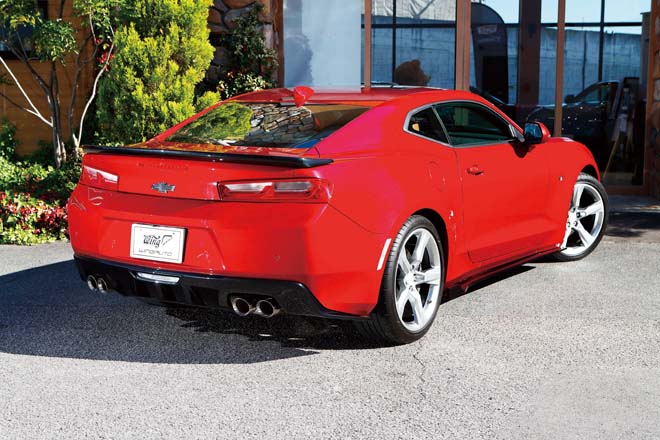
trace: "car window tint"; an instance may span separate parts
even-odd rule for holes
[[[338,104],[314,104],[299,106],[275,103],[242,102],[232,101],[220,105],[184,126],[168,137],[165,141],[201,144],[212,144],[224,146],[242,146],[280,148],[309,148],[370,109],[369,107]]]
[[[411,132],[435,140],[446,143],[448,142],[442,126],[432,108],[429,107],[412,115],[409,120],[407,129]]]
[[[511,140],[513,137],[508,123],[491,111],[480,105],[468,103],[448,103],[444,104],[439,104],[434,107],[441,119],[449,136],[450,144],[455,145],[493,143]]]

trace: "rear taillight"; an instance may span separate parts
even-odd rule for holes
[[[80,182],[86,185],[98,188],[113,190],[117,190],[119,177],[117,175],[91,167],[87,165],[83,165]]]
[[[330,199],[332,192],[332,185],[328,182],[322,179],[291,179],[287,180],[249,181],[222,182],[217,184],[221,201],[260,202],[281,202],[304,203],[327,203]]]

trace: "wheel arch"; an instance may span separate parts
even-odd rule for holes
[[[587,164],[589,165],[584,166],[581,172],[589,175],[595,178],[600,181],[600,175],[596,167],[591,164]]]
[[[445,274],[447,269],[449,254],[449,250],[448,246],[449,246],[446,222],[438,212],[432,209],[428,208],[418,210],[411,215],[417,215],[422,216],[426,218],[433,224],[437,231],[440,235],[442,242],[442,248],[444,256],[444,264]]]

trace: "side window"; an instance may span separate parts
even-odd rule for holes
[[[445,104],[437,104],[435,108],[445,127],[449,136],[452,145],[495,143],[513,139],[509,124],[504,120],[491,111],[481,105],[468,103],[447,103]]]
[[[410,117],[407,129],[410,132],[435,140],[446,143],[448,143],[444,130],[435,113],[431,106],[414,114]]]

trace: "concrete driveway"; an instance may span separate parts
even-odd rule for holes
[[[442,304],[435,326],[423,340],[409,346],[378,348],[359,340],[347,324],[281,317],[273,320],[239,319],[227,314],[154,307],[115,295],[105,296],[89,292],[77,277],[66,242],[36,247],[0,247],[0,438],[241,438],[496,439],[656,439],[660,437],[660,264],[659,216],[635,213],[614,216],[610,233],[595,253],[582,262],[567,264],[536,262],[515,270]]]

